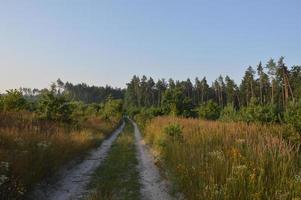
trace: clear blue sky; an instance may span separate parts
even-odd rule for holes
[[[221,74],[228,74],[239,82],[248,64],[254,66],[261,60],[265,62],[271,57],[277,58],[282,55],[286,57],[287,65],[301,64],[301,0],[189,0],[185,1],[169,0],[53,0],[2,0],[0,4],[0,91],[21,86],[28,87],[47,87],[50,82],[59,78],[73,82],[85,82],[89,84],[102,85],[109,84],[115,86],[124,87],[126,82],[135,74],[141,75],[145,74],[156,78],[167,78],[182,79],[206,76],[210,82]]]

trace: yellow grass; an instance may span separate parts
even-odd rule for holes
[[[239,123],[230,123],[203,121],[192,119],[187,119],[168,117],[160,117],[152,120],[145,128],[144,134],[147,141],[161,156],[162,166],[167,172],[168,176],[177,188],[188,199],[287,199],[300,198],[301,186],[301,176],[298,166],[298,149],[296,145],[290,144],[289,140],[284,140],[283,137],[287,132],[286,128],[278,125],[262,125]],[[181,137],[172,137],[166,133],[166,128],[178,123],[182,128]]]
[[[113,123],[108,121],[104,122],[96,118],[88,120],[86,124],[86,128],[75,128],[60,124],[35,120],[32,114],[28,113],[2,113],[0,116],[0,199],[16,199],[21,198],[37,183],[47,177],[54,174],[60,166],[75,157],[81,155],[88,150],[94,147],[116,127],[117,123]]]

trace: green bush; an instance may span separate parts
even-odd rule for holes
[[[139,113],[138,111],[133,118],[135,118],[134,119],[142,130],[142,132],[144,128],[147,122],[148,122],[155,117],[164,115],[164,111],[160,108],[156,107],[152,107],[148,108],[143,108],[139,109]]]
[[[180,124],[174,123],[176,124],[171,124],[164,128],[164,130],[165,134],[172,138],[177,140],[181,140],[183,139],[183,135],[181,134],[183,134],[182,127],[181,128]]]
[[[233,121],[237,121],[239,120],[239,116],[237,111],[234,107],[233,104],[228,104],[226,107],[225,106],[221,112],[220,118],[218,118],[222,121],[230,122]]]
[[[278,118],[277,116],[278,112],[275,105],[271,104],[268,104],[260,106],[261,109],[260,110],[261,115],[260,116],[259,120],[262,122],[275,122],[279,119]]]
[[[38,104],[37,113],[40,118],[55,121],[64,122],[68,122],[72,121],[71,117],[72,113],[72,110],[71,106],[70,101],[68,101],[66,97],[61,95],[56,95],[52,92],[47,91],[42,94],[39,99]]]
[[[102,110],[101,111],[102,116],[106,119],[120,118],[122,114],[122,100],[114,100],[110,98],[105,102],[105,103]]]
[[[290,102],[284,114],[284,119],[286,123],[294,127],[297,131],[301,132],[301,101],[300,101],[296,103],[292,102]]]
[[[166,90],[163,97],[162,105],[162,109],[164,113],[164,114],[174,116],[193,117],[197,116],[196,115],[194,111],[194,106],[191,98],[185,97],[183,88],[179,87],[174,88]]]
[[[89,107],[82,102],[78,101],[73,101],[69,103],[69,105],[72,111],[70,118],[74,121],[82,122],[83,121],[87,118],[88,114],[87,113],[87,107]]]
[[[22,110],[26,108],[27,103],[21,92],[17,90],[8,90],[6,94],[2,97],[2,106],[4,111],[18,111]]]
[[[214,102],[210,100],[210,101],[201,105],[200,106],[197,111],[198,111],[198,116],[203,119],[214,120],[218,119],[220,115],[221,110],[219,106]]]
[[[256,104],[255,102],[251,102],[247,107],[244,107],[240,109],[239,114],[239,120],[250,123],[248,122],[275,122],[278,120],[276,106],[271,104],[263,105]]]
[[[102,108],[103,107],[99,104],[95,103],[90,103],[92,104],[88,104],[84,106],[85,115],[90,116],[94,115],[95,116],[99,114]]]
[[[140,113],[141,109],[137,108],[139,107],[134,107],[132,106],[127,108],[126,107],[126,112],[129,117],[134,118],[136,115]]]

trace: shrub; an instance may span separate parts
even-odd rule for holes
[[[90,103],[92,104],[85,105],[85,115],[95,116],[99,114],[101,109],[101,105],[96,103]]]
[[[155,117],[164,115],[164,111],[160,108],[155,107],[151,107],[149,108],[141,108],[139,111],[134,117],[135,120],[142,130],[143,131],[145,124]]]
[[[70,101],[68,101],[66,97],[61,95],[56,95],[52,92],[45,92],[40,96],[38,104],[37,113],[40,118],[43,119],[55,121],[64,122],[70,122],[71,120],[71,115],[72,113]]]
[[[241,108],[239,112],[239,120],[242,121],[250,123],[248,122],[276,122],[277,120],[277,115],[276,106],[271,104],[263,105],[257,105],[257,104],[253,102],[246,107]]]
[[[17,90],[8,90],[6,94],[2,97],[2,102],[3,110],[8,111],[18,111],[22,110],[26,108],[26,101],[21,92]]]
[[[221,112],[220,119],[222,121],[230,122],[233,121],[238,121],[239,119],[239,117],[238,113],[234,107],[233,104],[228,104],[226,107],[225,106]]]
[[[164,130],[165,134],[174,139],[178,140],[183,138],[182,133],[182,126],[181,128],[180,124],[174,123],[175,124],[171,124],[165,127]]]
[[[101,114],[105,119],[109,119],[120,118],[122,114],[122,100],[114,100],[110,98],[105,102],[103,109],[101,110]]]
[[[162,107],[165,114],[168,115],[175,116],[194,117],[196,115],[193,109],[194,107],[193,102],[192,104],[192,99],[189,98],[184,96],[184,92],[183,88],[179,87],[174,88],[166,90],[163,97]]]
[[[127,115],[132,118],[136,116],[136,115],[140,113],[141,109],[140,109],[137,107],[136,107],[130,106],[132,107],[128,107],[126,110]]]
[[[276,108],[276,105],[271,104],[268,104],[260,106],[261,110],[260,108],[260,116],[259,121],[264,122],[274,122],[278,121],[278,117],[277,116],[278,112]]]
[[[301,132],[301,101],[300,101],[296,103],[292,102],[290,102],[284,114],[284,118],[285,122],[292,126],[297,130],[300,132]]]
[[[71,107],[72,112],[70,117],[72,120],[73,121],[83,122],[89,115],[87,113],[87,105],[86,105],[82,102],[77,101],[73,101],[69,103],[70,109]]]
[[[219,106],[214,102],[211,100],[206,103],[202,104],[198,109],[198,113],[199,117],[203,119],[214,120],[218,119],[220,115],[221,110]]]

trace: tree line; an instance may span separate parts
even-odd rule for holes
[[[200,117],[208,119],[241,120],[251,122],[251,121],[280,122],[288,118],[287,113],[293,110],[297,111],[300,106],[301,90],[301,66],[296,65],[288,67],[284,61],[284,57],[280,57],[278,60],[270,59],[265,63],[259,62],[256,67],[248,66],[241,81],[238,85],[230,76],[220,76],[210,84],[205,77],[201,78],[196,77],[194,81],[189,80],[181,81],[170,79],[160,79],[155,82],[153,78],[144,76],[140,77],[134,76],[127,85],[127,89],[125,95],[125,105],[131,112],[136,112],[140,109],[152,108],[152,112],[157,114],[180,115],[186,117]],[[301,113],[298,113],[299,116],[301,120]]]
[[[39,117],[60,121],[67,121],[71,119],[75,119],[84,113],[93,113],[108,112],[102,115],[108,117],[114,113],[110,108],[104,108],[106,102],[111,102],[111,106],[116,108],[120,113],[121,105],[124,111],[133,116],[137,114],[148,116],[169,115],[188,117],[197,117],[212,120],[257,122],[266,122],[289,123],[301,131],[301,66],[296,65],[289,67],[284,61],[284,57],[280,57],[278,60],[270,59],[265,63],[259,62],[256,67],[248,66],[240,83],[236,83],[230,76],[220,76],[210,84],[205,77],[201,78],[196,78],[192,81],[189,79],[182,81],[170,79],[160,79],[156,81],[151,77],[141,76],[143,77],[134,76],[127,85],[126,89],[116,88],[109,86],[102,87],[90,86],[84,83],[77,84],[73,84],[69,82],[65,83],[59,79],[51,85],[49,89],[40,89],[21,88],[18,90],[11,90],[4,94],[0,95],[0,111],[7,111],[11,110],[16,111],[24,109],[38,113]]]
[[[101,117],[109,120],[114,118],[119,119],[122,112],[122,102],[124,90],[117,88],[113,88],[109,86],[103,87],[89,86],[85,83],[74,85],[68,82],[64,83],[59,79],[57,81],[51,84],[50,88],[38,89],[24,88],[7,90],[5,94],[0,94],[0,112],[10,113],[17,112],[33,112],[38,119],[73,124],[77,124],[82,121],[83,121],[89,116],[101,116]]]
[[[58,81],[52,83],[50,87],[51,91],[55,91],[57,94],[61,94],[66,96],[70,99],[74,101],[80,101],[87,104],[94,103],[100,103],[104,102],[107,98],[119,99],[123,99],[124,94],[126,90],[119,88],[114,88],[110,86],[107,85],[103,87],[104,86],[89,86],[89,85],[85,83],[73,84],[69,82],[64,83],[61,79],[56,80]],[[40,90],[35,88],[34,89],[28,88],[22,88],[22,87],[19,89],[27,99],[30,99],[34,100],[41,94],[48,91],[49,89],[45,88]]]

